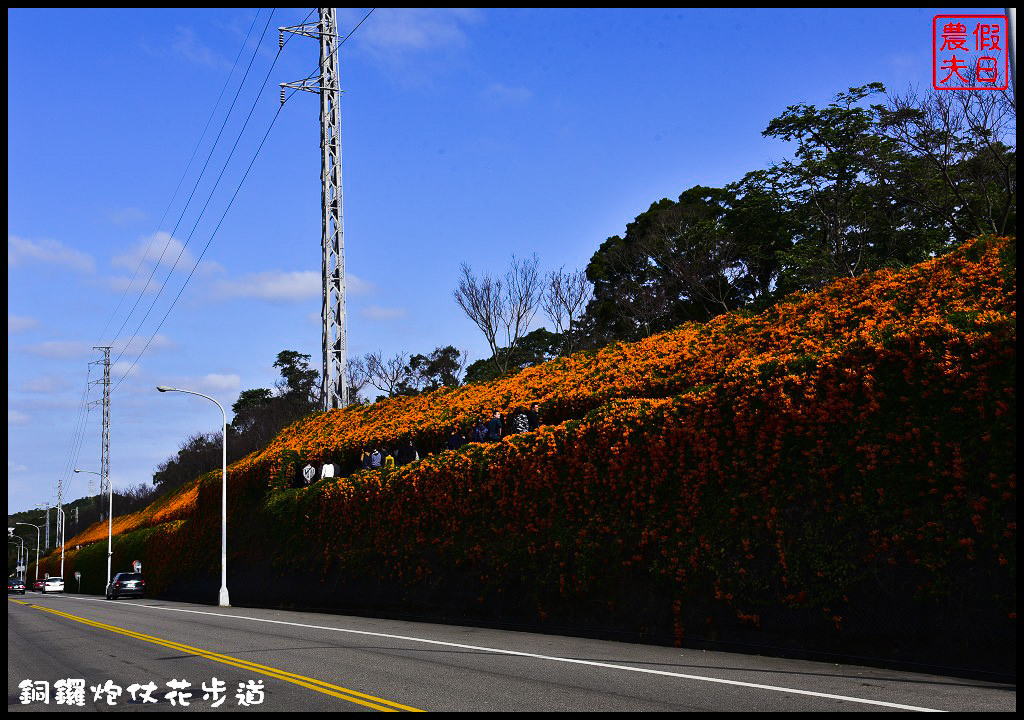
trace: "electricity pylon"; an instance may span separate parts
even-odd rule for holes
[[[102,508],[102,496],[107,495],[112,495],[110,491],[109,466],[110,436],[110,346],[98,346],[93,348],[103,352],[103,383],[102,416],[103,421],[102,432],[100,484],[99,502],[100,518],[103,519],[104,515]],[[90,495],[93,486],[90,481]]]
[[[340,85],[337,54],[338,40],[335,8],[319,8],[319,22],[280,28],[282,46],[284,31],[320,40],[320,78],[281,84],[281,103],[285,100],[284,87],[320,94],[322,209],[322,277],[323,281],[322,312],[323,327],[322,336],[323,363],[322,386],[323,408],[327,410],[348,405],[348,384],[346,380],[346,358],[347,342],[344,255],[343,202],[341,171],[340,106]]]

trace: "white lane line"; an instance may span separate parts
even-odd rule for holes
[[[421,638],[383,633],[242,616],[222,613],[140,604],[136,604],[132,607],[145,607],[153,609],[219,617],[233,619],[353,634],[443,646],[447,647],[580,665],[633,672],[779,692],[796,694],[905,710],[928,712],[946,712],[936,709],[785,687],[739,681],[631,666],[554,656]],[[108,602],[90,598],[69,598],[99,602]]]

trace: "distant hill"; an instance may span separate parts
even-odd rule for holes
[[[524,370],[514,377],[315,415],[285,429],[269,447],[229,467],[229,584],[234,604],[286,604],[469,622],[503,622],[545,631],[599,633],[653,642],[830,653],[1014,673],[1016,628],[1015,239],[983,237],[926,263],[835,282],[816,294],[790,296],[760,315],[736,312],[628,344],[617,344]],[[140,558],[151,591],[165,596],[212,600],[219,585],[220,471],[205,475],[141,512],[115,519],[115,571]],[[540,403],[542,428],[494,443],[444,450],[449,429],[535,401]],[[71,540],[66,566],[86,568],[83,590],[102,592],[107,527],[96,525]],[[391,471],[358,469],[360,452],[373,446],[393,447],[406,437],[414,440],[422,459]],[[300,466],[336,462],[341,476],[290,490]]]

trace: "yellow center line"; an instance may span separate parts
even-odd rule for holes
[[[27,602],[13,600],[17,603],[88,625],[195,655],[211,660],[279,679],[326,694],[381,711],[421,711],[415,708],[339,686],[279,669],[262,665],[245,660],[163,639],[76,616],[54,609],[40,606]]]

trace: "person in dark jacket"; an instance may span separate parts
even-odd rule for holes
[[[502,436],[503,426],[501,415],[497,410],[495,410],[492,418],[488,423],[487,427],[488,431],[488,441],[492,442],[496,442],[500,440]]]
[[[415,447],[411,438],[401,442],[395,453],[395,463],[400,466],[408,464],[417,459],[418,455]]]
[[[466,443],[467,441],[465,436],[457,426],[456,427],[452,427],[451,432],[447,440],[447,447],[451,450],[456,450]]]
[[[529,424],[529,430],[533,431],[538,429],[540,425],[539,410],[539,403],[535,402],[530,405],[530,409],[526,412]]]
[[[472,432],[471,441],[480,443],[487,441],[488,430],[484,420],[480,419],[477,423]]]

